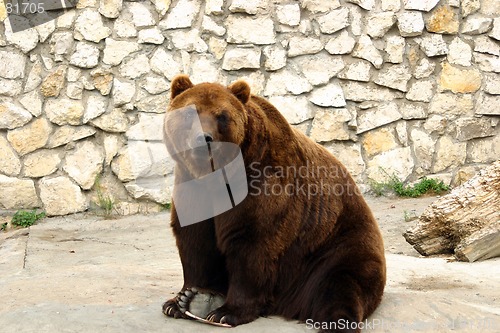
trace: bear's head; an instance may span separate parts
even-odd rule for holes
[[[180,75],[173,79],[171,86],[171,98],[169,107],[166,114],[165,123],[165,141],[170,154],[179,162],[180,161],[190,169],[191,173],[197,173],[195,169],[202,169],[208,172],[205,167],[208,154],[210,153],[209,160],[219,154],[216,160],[221,162],[231,157],[227,150],[220,148],[225,146],[221,143],[230,143],[237,147],[241,145],[245,138],[245,132],[248,118],[245,106],[250,98],[250,87],[245,81],[238,81],[227,87],[213,83],[205,83],[194,85],[186,75]]]

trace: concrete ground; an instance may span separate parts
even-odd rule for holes
[[[0,332],[177,332],[250,332],[254,333],[267,332],[315,332],[305,324],[285,321],[279,318],[261,318],[254,322],[231,329],[215,327],[197,322],[166,318],[161,311],[161,304],[176,293],[182,285],[182,272],[173,237],[168,225],[169,217],[166,213],[131,216],[108,220],[89,214],[45,219],[28,229],[0,232]],[[419,215],[434,198],[412,199],[368,198],[369,203],[378,219],[385,238],[388,268],[388,281],[383,303],[367,322],[367,331],[382,332],[500,332],[500,258],[474,263],[453,262],[450,257],[422,258],[405,241],[401,234],[411,222],[405,222],[404,216]]]

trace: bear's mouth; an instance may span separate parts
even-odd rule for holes
[[[219,153],[222,149],[223,145],[223,142],[213,141],[212,142],[208,142],[205,144],[191,148],[192,154],[197,157],[206,159],[207,158],[213,158],[215,154]]]
[[[237,157],[240,150],[238,146],[230,143],[225,142],[213,141],[190,149],[183,152],[179,157],[185,160],[189,166],[189,168],[195,177],[202,177],[223,168]]]
[[[190,151],[190,157],[196,161],[207,161],[212,159],[211,156],[212,155],[208,153],[206,145],[202,147],[198,147],[192,148]]]

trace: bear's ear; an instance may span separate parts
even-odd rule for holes
[[[171,84],[171,100],[173,100],[176,96],[190,88],[194,86],[187,75],[177,75],[173,80]]]
[[[232,93],[245,105],[248,101],[250,97],[250,87],[245,81],[239,80],[230,85],[229,88]]]

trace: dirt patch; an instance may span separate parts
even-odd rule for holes
[[[465,283],[459,279],[451,277],[447,278],[438,276],[423,276],[425,277],[417,276],[409,278],[409,282],[403,283],[408,289],[422,291],[442,290],[459,289],[474,289],[474,285]]]

